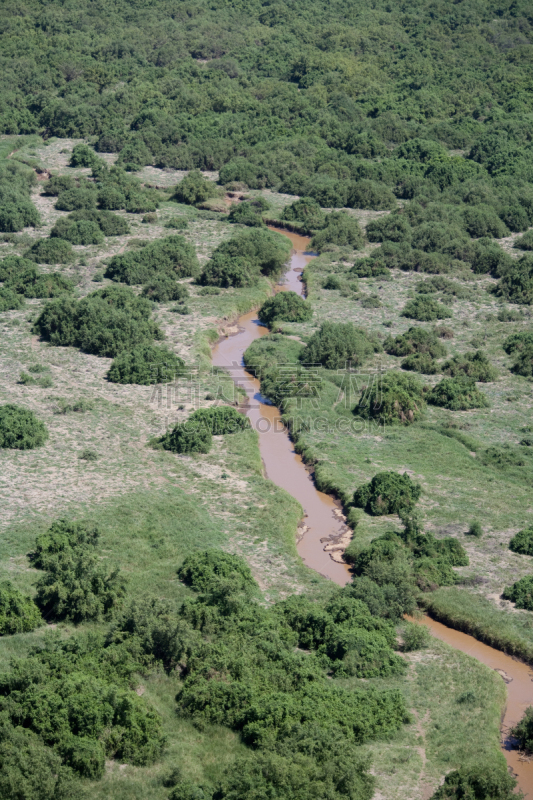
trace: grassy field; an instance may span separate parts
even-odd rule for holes
[[[210,454],[186,458],[155,449],[149,442],[198,406],[209,407],[219,395],[237,404],[231,381],[209,367],[209,342],[234,330],[235,317],[258,306],[273,289],[266,279],[252,289],[224,290],[218,295],[203,296],[189,278],[189,316],[172,313],[172,304],[160,304],[155,312],[168,346],[198,370],[192,383],[161,388],[111,384],[104,378],[112,360],[47,345],[31,333],[31,324],[45,301],[28,300],[24,309],[2,314],[0,403],[13,402],[31,409],[49,426],[50,438],[44,447],[33,451],[1,451],[2,538],[0,544],[0,579],[9,578],[19,588],[31,594],[38,574],[27,561],[36,536],[60,515],[92,520],[101,527],[103,560],[124,570],[132,594],[177,599],[187,591],[175,574],[180,562],[192,550],[217,546],[247,559],[268,603],[295,592],[329,593],[329,583],[302,565],[296,551],[296,529],[303,511],[294,499],[264,478],[255,432],[217,437]],[[317,413],[326,420],[326,434],[315,429],[300,438],[298,446],[314,464],[318,486],[346,499],[378,470],[405,470],[422,483],[426,527],[439,535],[455,535],[467,547],[472,565],[459,571],[466,577],[481,576],[484,581],[467,590],[489,598],[497,620],[511,617],[498,607],[501,588],[529,570],[528,559],[506,549],[510,536],[529,521],[531,467],[498,473],[480,463],[475,447],[517,442],[530,414],[530,383],[510,374],[500,339],[530,322],[500,323],[494,320],[498,305],[487,291],[489,280],[452,276],[472,291],[467,299],[454,302],[453,337],[448,344],[450,354],[472,349],[472,339],[483,336],[483,346],[500,371],[500,380],[485,387],[492,408],[477,412],[429,411],[423,423],[407,429],[367,429],[347,436],[338,429],[338,421],[352,422],[354,398],[339,395],[339,380],[328,376]],[[380,800],[424,800],[449,770],[484,755],[498,757],[498,724],[506,693],[501,679],[469,658],[434,640],[428,650],[409,656],[408,678],[379,681],[380,685],[401,686],[413,719],[392,742],[369,745]],[[164,759],[153,767],[142,769],[110,762],[103,781],[84,786],[90,800],[168,797],[163,781],[178,762],[190,780],[212,780],[244,749],[238,738],[225,728],[198,730],[175,714],[176,677],[154,674],[138,689],[161,714],[169,743]],[[324,319],[351,320],[383,336],[406,331],[410,323],[398,314],[421,276],[395,272],[391,281],[359,280],[360,293],[323,290],[323,279],[331,273],[344,277],[355,257],[355,253],[328,253],[310,263],[306,275],[309,298],[316,312],[312,323],[287,325],[286,332],[304,342]],[[184,173],[144,168],[139,177],[161,191],[156,223],[142,223],[139,215],[125,214],[132,230],[128,236],[108,238],[102,246],[75,247],[76,262],[60,271],[74,280],[80,297],[110,282],[94,280],[109,256],[174,232],[163,226],[172,215],[188,218],[184,235],[196,248],[201,263],[236,229],[225,220],[170,201],[170,190]],[[0,152],[7,156],[17,147],[17,159],[59,174],[82,173],[67,166],[74,140],[0,139]],[[29,229],[0,243],[0,256],[22,254],[35,237],[44,237],[62,214],[37,185],[33,198],[44,220],[41,229]],[[25,653],[46,633],[47,625],[33,633],[0,639],[0,667],[6,670],[12,657]],[[362,517],[354,541],[364,544],[393,523],[394,519]],[[53,385],[44,388],[19,383],[20,373],[34,364],[42,364]],[[294,197],[264,192],[274,218]],[[442,433],[451,423],[473,440],[472,449]],[[464,534],[473,518],[480,520],[486,535],[472,542]],[[368,366],[373,369],[397,366],[398,360],[381,354]],[[361,305],[362,297],[378,293],[382,306],[371,310]],[[384,212],[352,212],[363,224]],[[84,413],[64,410],[82,398],[88,407]],[[475,697],[471,704],[458,702],[465,692]],[[446,590],[431,597],[436,605],[447,596]],[[73,626],[62,624],[59,632],[68,637]],[[91,450],[95,460],[82,457]]]

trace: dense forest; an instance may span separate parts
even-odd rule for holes
[[[499,677],[433,641],[420,621],[420,609],[532,664],[533,529],[527,516],[533,464],[529,389],[533,373],[533,8],[525,0],[289,1],[224,0],[27,0],[0,7],[0,322],[3,330],[0,435],[5,513],[0,551],[0,796],[6,800],[145,800],[371,800],[377,790],[385,800],[511,800],[516,785],[499,750],[498,728],[506,693]],[[352,540],[342,553],[351,578],[342,589],[302,565],[294,543],[303,508],[264,476],[256,436],[228,379],[210,365],[211,347],[247,311],[272,331],[249,346],[243,360],[283,419],[318,488],[335,496]],[[306,235],[316,257],[304,270],[306,293],[273,292],[291,252],[289,241],[267,225]],[[344,369],[387,369],[380,385],[365,386],[348,406]],[[524,752],[533,751],[533,712],[530,707],[511,733]],[[171,399],[170,385],[194,380],[195,402]],[[331,440],[313,421],[332,423],[363,432]]]

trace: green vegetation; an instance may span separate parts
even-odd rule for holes
[[[481,800],[513,800],[515,796],[516,779],[510,775],[503,764],[486,766],[473,766],[454,771],[447,775],[443,785],[436,791],[430,800],[466,800],[471,797]]]
[[[316,230],[325,227],[326,223],[326,216],[315,199],[308,197],[303,197],[284,207],[280,218],[285,221],[299,223],[301,226],[301,230],[304,235],[309,235]]]
[[[473,521],[470,526],[467,532],[467,535],[472,536],[476,538],[481,538],[483,534],[483,530],[481,524],[477,521]]]
[[[498,376],[498,371],[494,368],[485,354],[479,350],[477,351],[455,356],[443,364],[441,368],[442,372],[454,378],[460,376],[466,376],[476,382],[490,382],[496,380]]]
[[[343,323],[323,322],[317,332],[313,334],[300,354],[301,363],[313,365],[321,364],[328,369],[333,370],[345,367],[348,361],[353,366],[359,366],[375,352],[379,352],[381,346],[374,340],[370,339],[366,331],[356,327],[351,323]]]
[[[7,298],[7,293],[17,293],[21,307],[22,297],[33,298],[51,298],[75,291],[71,281],[60,274],[55,272],[49,273],[42,273],[33,263],[23,259],[18,259],[25,264],[20,264],[21,270],[13,270],[7,279],[3,291]]]
[[[375,475],[370,482],[358,488],[354,493],[353,502],[355,506],[362,508],[368,513],[374,515],[399,514],[411,511],[421,496],[421,486],[413,482],[409,475],[392,472],[384,472]]]
[[[210,285],[222,287],[243,287],[253,285],[261,276],[274,277],[278,276],[288,258],[290,249],[290,242],[279,234],[264,229],[254,229],[240,233],[218,246],[200,276],[199,281],[202,285]]]
[[[191,170],[182,180],[175,189],[174,197],[178,202],[193,205],[198,205],[215,196],[218,194],[218,189],[215,183],[204,178],[199,170]]]
[[[258,317],[260,321],[267,325],[271,325],[276,320],[295,322],[305,322],[310,320],[313,314],[311,306],[301,297],[296,293],[292,291],[278,293],[273,297],[265,301],[258,312]]]
[[[178,375],[183,374],[185,366],[184,361],[167,348],[147,344],[130,351],[122,351],[115,357],[107,375],[108,380],[114,383],[147,385],[174,381]]]
[[[34,331],[47,341],[56,346],[77,347],[83,351],[104,357],[114,357],[123,351],[132,350],[141,345],[150,344],[154,338],[161,339],[163,335],[151,317],[151,303],[146,299],[135,295],[128,287],[112,286],[96,291],[79,301],[63,297],[50,301],[44,308],[34,325]]]
[[[522,578],[509,587],[506,587],[502,594],[502,598],[510,601],[516,604],[516,607],[525,609],[529,611],[533,611],[533,576],[527,576]]]
[[[66,264],[71,262],[74,256],[72,249],[71,242],[58,238],[39,240],[30,248],[26,255],[37,262],[47,264]]]
[[[148,244],[139,251],[115,256],[110,260],[105,273],[105,277],[128,284],[141,284],[162,276],[169,276],[174,278],[195,276],[200,272],[194,247],[187,242],[183,237],[176,235]]]
[[[533,230],[530,230],[522,236],[515,240],[513,247],[521,250],[528,251],[533,250]]]
[[[1,159],[0,164],[0,231],[9,233],[20,231],[29,226],[36,228],[40,226],[41,219],[37,210],[30,200],[30,192],[37,182],[33,171],[18,163]]]
[[[439,303],[431,297],[427,297],[425,294],[414,298],[406,304],[402,312],[402,316],[419,321],[430,321],[452,317],[452,313],[450,309]]]
[[[422,417],[425,407],[422,384],[413,376],[408,376],[396,371],[390,370],[382,376],[375,375],[369,387],[364,388],[357,404],[354,409],[354,413],[364,419],[371,419],[385,425],[409,425]]]
[[[178,572],[179,578],[196,592],[211,592],[219,585],[223,585],[227,580],[231,587],[232,591],[244,591],[257,588],[249,566],[241,558],[215,549],[198,552],[186,557]]]
[[[405,370],[419,372],[428,375],[433,375],[440,371],[439,367],[429,354],[425,353],[416,353],[409,356],[401,362],[401,368]]]
[[[398,356],[408,356],[414,354],[423,354],[428,356],[433,359],[445,356],[447,353],[446,347],[439,341],[438,332],[434,329],[428,329],[417,326],[418,327],[410,327],[408,331],[395,337],[388,336],[383,345],[384,350],[391,355]]]
[[[514,552],[527,555],[533,556],[533,528],[528,528],[518,532],[511,540],[508,547]]]
[[[355,250],[362,248],[364,243],[363,235],[359,225],[356,219],[342,212],[334,212],[327,215],[325,219],[325,226],[319,232],[315,234],[311,242],[311,248],[319,252],[323,250],[327,245],[332,244],[342,246],[348,246]]]
[[[530,706],[525,710],[524,715],[518,724],[511,731],[513,737],[514,737],[518,740],[520,749],[525,750],[528,754],[533,752],[533,707]]]
[[[50,436],[44,423],[35,416],[31,411],[12,404],[0,405],[0,448],[27,450],[42,446]]]
[[[181,302],[189,297],[189,292],[186,286],[177,282],[171,276],[163,275],[155,278],[147,283],[143,288],[142,295],[155,302],[163,302],[176,301]]]
[[[228,221],[232,223],[245,225],[251,227],[262,227],[264,224],[261,216],[260,215],[251,203],[245,201],[238,204],[233,205],[228,216]]]
[[[0,635],[7,635],[31,631],[41,623],[41,616],[37,607],[31,598],[24,595],[19,591],[8,581],[5,581],[0,584]]]
[[[531,305],[533,302],[533,256],[525,255],[520,259],[514,262],[506,271],[496,287],[496,293],[500,296],[513,303]]]
[[[429,391],[426,397],[427,402],[433,405],[438,406],[452,410],[465,410],[488,407],[490,405],[488,400],[484,394],[476,387],[474,379],[466,377],[445,378]]]

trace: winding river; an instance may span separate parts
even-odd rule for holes
[[[294,447],[282,423],[279,411],[261,395],[259,381],[246,371],[243,364],[243,354],[253,341],[269,332],[256,318],[256,312],[251,312],[238,319],[238,333],[221,340],[213,350],[213,364],[230,371],[234,382],[244,389],[248,397],[247,414],[259,437],[259,445],[266,476],[297,499],[305,511],[298,551],[306,565],[342,586],[350,580],[348,567],[332,558],[330,553],[346,531],[343,518],[333,499],[315,488],[312,477]],[[533,761],[523,760],[509,739],[508,730],[518,722],[529,705],[533,705],[533,670],[527,665],[462,633],[426,617],[423,624],[427,625],[434,636],[478,660],[498,672],[507,685],[507,702],[501,728],[501,747],[508,764],[517,778],[519,787],[528,800],[533,799]],[[292,241],[293,249],[289,268],[276,290],[291,290],[305,296],[300,274],[313,255],[309,250],[309,239],[286,231],[280,231]]]

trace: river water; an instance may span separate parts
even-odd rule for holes
[[[254,340],[269,333],[268,329],[259,323],[255,311],[241,317],[238,321],[239,332],[220,341],[213,350],[213,365],[229,370],[235,383],[244,389],[248,398],[246,413],[259,436],[259,446],[266,476],[298,500],[304,510],[304,532],[298,543],[298,551],[305,564],[340,585],[345,585],[351,578],[346,564],[334,561],[323,547],[342,536],[345,526],[333,499],[315,488],[312,478],[294,447],[281,421],[279,411],[261,395],[259,381],[246,371],[243,364],[243,354]],[[507,703],[501,730],[501,747],[508,764],[517,778],[519,787],[529,800],[533,799],[533,762],[521,761],[519,753],[513,749],[507,731],[519,721],[527,707],[533,704],[533,672],[527,665],[466,635],[426,617],[423,624],[427,625],[434,636],[478,660],[498,672],[507,685]],[[301,272],[313,255],[309,250],[309,239],[286,231],[280,231],[292,241],[293,249],[289,268],[276,291],[292,290],[304,297],[304,287],[301,281]]]

